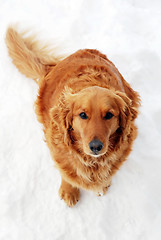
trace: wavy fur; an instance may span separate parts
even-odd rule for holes
[[[19,34],[14,28],[10,27],[7,31],[6,42],[9,52],[9,54],[17,68],[28,77],[36,80],[39,85],[39,93],[35,104],[38,120],[43,124],[46,140],[52,156],[59,170],[62,177],[62,183],[59,192],[60,196],[64,199],[68,206],[74,206],[80,197],[79,188],[82,188],[105,193],[111,181],[112,176],[126,159],[132,149],[132,145],[137,133],[137,129],[134,123],[138,113],[138,108],[140,104],[140,100],[139,96],[124,79],[112,62],[109,61],[106,56],[96,50],[87,49],[78,51],[63,60],[50,54],[48,47],[40,47],[39,43],[33,36],[25,38],[26,34]],[[98,156],[94,156],[89,147],[90,141],[97,138],[103,143],[103,149],[99,152]],[[107,111],[112,111],[113,117],[109,120],[105,120],[104,116]],[[79,113],[82,111],[86,111],[88,118],[84,120],[80,118]]]

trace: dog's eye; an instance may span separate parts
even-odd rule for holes
[[[85,112],[83,112],[78,115],[83,119],[87,119],[88,118]]]
[[[114,116],[111,112],[107,112],[104,118],[106,120],[110,119]]]

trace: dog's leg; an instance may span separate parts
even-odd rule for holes
[[[109,178],[108,183],[107,181],[106,186],[103,187],[101,192],[99,192],[95,195],[99,196],[102,196],[106,194],[108,190],[111,185],[111,180],[113,179]]]
[[[59,194],[61,199],[64,199],[65,203],[66,201],[67,206],[72,207],[79,201],[80,197],[80,192],[78,188],[74,187],[71,184],[67,183],[63,178],[62,181],[59,191]]]

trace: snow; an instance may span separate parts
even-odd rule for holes
[[[1,128],[0,133],[0,240],[7,240],[54,240],[99,240],[161,240],[161,106],[161,33],[160,29],[161,21],[161,2],[157,0],[114,0],[78,0],[51,0],[0,0],[0,21],[1,25],[0,44],[0,124]],[[136,122],[139,130],[139,134],[132,151],[128,159],[114,177],[107,195],[98,198],[94,193],[82,190],[80,202],[73,208],[69,208],[59,199],[58,192],[61,179],[50,156],[49,151],[45,143],[41,125],[37,122],[33,106],[38,90],[35,82],[20,74],[12,64],[7,52],[4,40],[7,26],[12,23],[18,23],[21,29],[31,28],[38,33],[40,38],[60,45],[62,52],[71,53],[81,48],[97,48],[109,57],[118,68],[125,78],[141,95],[142,103],[139,116]]]

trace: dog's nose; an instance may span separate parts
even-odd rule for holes
[[[100,151],[101,151],[103,147],[103,143],[99,140],[97,139],[92,140],[89,144],[89,146],[90,150],[96,154]]]

